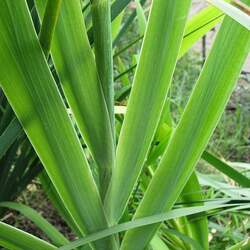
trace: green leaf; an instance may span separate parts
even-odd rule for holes
[[[130,2],[132,0],[115,0],[113,4],[112,3],[111,14],[111,20],[113,21],[126,7]]]
[[[151,239],[150,245],[153,250],[169,250],[169,249],[162,239],[157,235],[155,235],[152,240]]]
[[[212,49],[194,89],[179,123],[173,134],[159,166],[136,212],[134,218],[139,218],[147,215],[170,210],[184,187],[194,168],[206,146],[221,116],[236,83],[239,74],[250,49],[250,32],[232,19],[227,17],[224,21],[217,36]],[[141,250],[149,241],[158,228],[159,224],[131,231],[126,234],[121,247],[122,250],[133,250],[135,245],[137,250]]]
[[[58,249],[58,248],[38,238],[18,229],[2,222],[0,222],[0,245],[8,249],[13,250],[35,250],[33,249],[40,250],[53,250]]]
[[[195,240],[201,247],[202,245],[202,249],[209,249],[208,234],[209,234],[208,229],[208,223],[206,215],[202,214],[204,215],[197,218],[193,218],[192,216],[188,216],[187,219],[187,223],[185,226],[191,231],[188,234],[191,238]],[[202,190],[195,172],[193,172],[187,183],[184,188],[181,195],[181,200],[183,203],[190,204],[194,204],[196,200],[197,201],[201,201],[203,200]],[[202,202],[200,203],[203,204]]]
[[[109,114],[110,122],[113,134],[114,132],[114,124],[115,120],[114,115],[114,97],[113,74],[113,66],[112,43],[111,15],[111,0],[92,0],[92,13],[93,31],[94,43],[95,59],[103,91]],[[108,187],[109,179],[106,180],[104,180],[105,183],[104,187]],[[103,197],[106,192],[106,188],[101,188],[105,190],[103,190]]]
[[[223,19],[224,15],[221,11],[216,8],[212,6],[210,6],[205,8],[193,16],[187,23],[185,30],[184,38],[182,44],[179,55],[179,58],[183,56],[197,41]]]
[[[204,9],[197,14],[192,17],[187,23],[183,39],[179,53],[178,58],[179,59],[204,35],[223,19],[224,15],[221,11],[212,6],[209,6]],[[113,57],[116,57],[128,49],[142,39],[143,39],[143,36],[140,36],[134,40],[127,45],[116,53]],[[128,73],[138,65],[134,65],[114,78],[116,80]],[[122,97],[124,98],[130,93],[129,88],[130,87],[126,87],[126,91],[123,93],[125,93]]]
[[[113,42],[113,46],[114,48],[120,39],[126,32],[128,28],[133,22],[136,17],[136,10],[134,10],[131,14],[127,20],[125,20],[123,25],[116,37],[114,41]],[[143,6],[146,2],[146,0],[140,0],[140,4]]]
[[[165,233],[166,232],[169,234],[167,235],[171,234],[175,236],[177,238],[181,240],[185,243],[184,248],[185,250],[185,248],[189,249],[192,248],[190,249],[200,250],[204,250],[199,243],[188,236],[182,233],[181,233],[178,231],[171,229],[165,229]],[[172,244],[175,246],[173,243]]]
[[[117,150],[116,167],[114,170],[106,200],[106,207],[107,213],[112,223],[116,223],[121,217],[133,188],[141,171],[154,136],[167,95],[177,58],[183,34],[189,7],[191,2],[189,1],[178,1],[178,2],[167,0],[157,0],[153,2],[146,34],[144,40],[139,64],[136,71],[132,91],[130,96],[127,110],[118,143]]]
[[[243,241],[238,243],[235,245],[231,247],[227,248],[227,250],[249,250],[250,248],[250,239],[247,239]]]
[[[216,202],[213,204],[207,204],[203,206],[196,206],[189,208],[183,208],[175,209],[171,211],[165,213],[157,214],[151,216],[145,217],[113,226],[104,230],[95,233],[91,235],[86,236],[85,238],[79,239],[70,243],[69,244],[59,248],[59,250],[70,250],[75,248],[89,243],[114,234],[121,232],[130,230],[157,223],[185,216],[193,215],[215,209],[226,208],[234,207],[239,205],[238,209],[245,208],[246,204],[241,206],[237,203],[229,204],[223,204],[223,202]],[[224,209],[224,211],[228,211],[226,210]]]
[[[243,197],[247,197],[250,195],[250,191],[249,188],[242,188],[236,187],[226,183],[225,180],[218,180],[218,176],[208,175],[197,173],[198,179],[199,177],[199,182],[204,186],[208,186],[212,187],[217,190],[221,193],[226,194],[227,196],[236,198]]]
[[[40,43],[44,51],[45,57],[48,58],[51,47],[52,38],[54,33],[59,14],[62,1],[63,0],[48,0],[46,6],[46,10],[44,15],[43,22],[41,28],[41,30],[39,36]]]
[[[0,78],[1,86],[37,153],[64,203],[78,226],[82,233],[87,232],[92,232],[106,227],[107,223],[99,194],[80,143],[61,97],[50,72],[31,21],[25,0],[15,2],[4,0],[0,2],[0,27],[1,31],[0,36]],[[101,247],[109,247],[110,243],[109,239],[103,241],[96,244]]]
[[[78,228],[72,217],[66,208],[63,202],[50,179],[45,171],[41,171],[43,172],[39,175],[39,179],[42,185],[42,187],[52,204],[59,214],[67,224],[78,237],[81,237],[81,233]],[[92,248],[90,245],[86,245],[82,247],[81,246],[81,250],[92,250]]]
[[[124,10],[130,2],[132,0],[117,0],[113,1],[113,2],[111,6],[111,21],[113,22]],[[88,31],[88,35],[90,43],[92,44],[94,42],[93,35],[93,27],[91,27]]]
[[[208,6],[196,14],[187,22],[181,47],[179,54],[179,58],[181,58],[197,41],[223,19],[224,15],[223,12],[212,6]],[[144,37],[140,36],[123,48],[117,52],[114,56],[115,57],[119,55],[125,51]]]
[[[22,132],[22,128],[20,124],[15,117],[14,117],[8,126],[5,130],[0,136],[0,160],[6,152]]]
[[[124,15],[124,11],[122,11],[113,21],[111,27],[112,25],[112,39],[114,42],[114,38],[115,40],[120,30]]]
[[[2,106],[3,111],[2,111],[3,113],[1,117],[0,124],[0,134],[2,134],[6,128],[10,123],[13,118],[13,111],[9,104],[7,103],[6,107],[4,109]]]
[[[135,0],[136,5],[136,9],[138,21],[139,31],[140,35],[144,35],[146,28],[147,21],[145,16],[143,8],[139,0]]]
[[[57,192],[54,186],[46,172],[47,171],[42,171],[40,175],[39,174],[39,179],[42,185],[42,187],[46,194],[50,200],[53,206],[57,211],[60,215],[66,222],[75,233],[79,236],[81,235],[81,233],[78,228],[72,217],[66,208],[63,202]]]
[[[37,212],[33,209],[27,206],[13,202],[0,202],[0,207],[4,207],[6,208],[15,210],[19,212],[27,218],[31,220],[35,225],[43,231],[55,246],[61,246],[68,243],[69,241],[53,226],[46,220]]]
[[[250,188],[250,179],[245,176],[230,166],[225,162],[216,157],[210,153],[206,151],[204,151],[202,155],[202,158],[217,169],[218,170],[223,173],[230,178],[236,182],[243,187]]]
[[[206,0],[215,6],[229,16],[242,25],[249,30],[250,30],[250,18],[249,14],[243,12],[243,11],[229,3],[228,3],[223,0]]]
[[[105,184],[110,177],[112,168],[114,164],[114,156],[115,152],[108,112],[98,75],[92,51],[87,38],[86,29],[82,20],[81,6],[78,0],[67,1],[63,0],[60,13],[54,35],[51,52],[53,60],[61,82],[65,95],[70,106],[85,142],[90,150],[100,170],[100,176],[101,182]],[[41,17],[45,9],[45,1],[41,0],[36,0],[36,4]],[[100,188],[105,190],[105,185]]]
[[[41,171],[42,167],[37,158],[32,147],[24,135],[23,135],[14,142],[4,156],[0,161],[1,170],[0,171],[0,187],[1,185],[0,194],[0,201],[9,201],[15,199],[38,173]],[[4,209],[1,209],[0,214],[1,212]]]

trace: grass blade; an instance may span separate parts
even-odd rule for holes
[[[9,148],[11,146],[21,133],[22,132],[22,128],[19,122],[18,122],[15,117],[10,123],[4,132],[0,136],[0,160]]]
[[[230,204],[226,204],[222,202],[217,202],[214,204],[207,204],[203,206],[195,206],[191,208],[183,208],[175,209],[166,213],[158,214],[138,219],[120,224],[101,231],[85,237],[85,238],[74,241],[64,246],[59,248],[59,250],[70,250],[96,240],[121,232],[126,231],[145,226],[169,220],[191,215],[200,214],[200,213],[215,209],[235,207],[235,206],[239,205],[238,210],[242,207],[246,207],[247,204],[241,205],[234,203]]]
[[[250,179],[245,176],[230,166],[226,163],[216,157],[210,153],[206,151],[204,151],[202,155],[202,158],[217,169],[218,170],[223,173],[230,178],[236,182],[243,187],[250,188]]]
[[[144,35],[146,28],[146,26],[147,22],[146,17],[144,13],[144,10],[139,0],[135,0],[136,6],[137,19],[138,21],[139,34],[142,36]]]
[[[0,27],[1,31],[0,36],[0,78],[1,86],[37,153],[57,190],[69,211],[82,232],[92,232],[105,227],[107,225],[99,194],[80,143],[77,136],[55,83],[50,72],[41,48],[29,15],[28,9],[25,1],[12,2],[5,0],[0,2]],[[109,240],[102,242],[98,242],[97,245],[109,247]]]
[[[52,243],[56,246],[61,246],[68,243],[68,240],[53,226],[46,220],[37,212],[33,209],[24,205],[13,202],[0,202],[0,207],[2,207],[15,210],[19,212],[27,218],[29,219],[44,232],[47,236],[47,237],[51,239]]]
[[[249,31],[230,18],[228,16],[223,23],[212,49],[193,92],[178,125],[173,134],[159,166],[139,207],[137,210],[134,218],[139,218],[144,216],[171,209],[176,200],[179,196],[206,146],[211,135],[217,124],[229,98],[234,88],[236,81],[250,48],[250,35]],[[143,249],[157,229],[159,225],[155,225],[128,232],[123,241],[122,250],[133,250],[135,245],[137,250]]]
[[[122,215],[124,209],[141,170],[158,124],[160,115],[164,105],[176,62],[184,30],[187,15],[190,4],[190,1],[178,1],[178,2],[167,0],[155,0],[152,5],[151,12],[140,58],[140,62],[137,68],[125,118],[119,140],[117,148],[116,168],[114,170],[106,200],[107,213],[112,222],[116,223]]]
[[[40,250],[53,250],[58,249],[58,248],[38,238],[18,229],[2,222],[0,222],[0,245],[7,248],[7,249],[20,250],[24,250],[22,249],[29,250],[35,250],[33,249]]]
[[[249,238],[245,240],[241,242],[240,242],[235,245],[231,247],[227,248],[227,250],[240,250],[238,249],[243,250],[249,250],[250,248],[250,240]]]
[[[200,184],[203,186],[207,186],[211,187],[216,190],[217,190],[221,193],[227,195],[225,196],[233,197],[236,199],[240,197],[248,197],[250,196],[250,192],[249,188],[246,188],[236,187],[227,183],[226,183],[224,179],[220,180],[218,180],[215,176],[211,175],[207,175],[203,174],[196,172],[198,173],[196,173],[199,179]]]

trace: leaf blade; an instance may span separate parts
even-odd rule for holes
[[[218,121],[229,98],[246,57],[250,48],[250,35],[248,31],[230,18],[226,17],[224,21],[208,58],[199,79],[191,96],[180,121],[172,137],[154,177],[151,182],[147,191],[135,214],[134,218],[137,218],[154,213],[157,211],[165,211],[171,209],[192,172],[195,165],[199,159]],[[151,238],[158,226],[151,226],[137,230],[128,232],[125,236],[121,249],[123,250],[132,249],[136,245],[138,249],[142,249]]]
[[[82,148],[55,83],[50,72],[31,21],[26,3],[26,1],[10,2],[5,0],[0,2],[0,10],[1,16],[0,23],[1,31],[0,38],[1,63],[0,77],[1,85],[17,116],[21,122],[29,138],[47,171],[57,190],[82,233],[87,232],[94,231],[98,228],[103,228],[107,223],[97,188],[85,157]],[[97,244],[109,246],[109,240]],[[21,24],[23,28],[18,28]],[[8,74],[6,71],[6,66],[8,69]],[[83,201],[88,199],[88,203]]]
[[[43,231],[47,236],[47,237],[51,239],[52,243],[56,246],[61,246],[68,243],[69,241],[53,226],[46,220],[37,212],[33,209],[27,206],[13,202],[0,202],[0,207],[2,207],[15,210],[19,212],[29,219]]]
[[[79,1],[75,0],[69,1],[63,0],[60,13],[54,35],[51,52],[65,95],[73,113],[82,136],[90,151],[100,170],[100,179],[109,179],[114,163],[115,152],[112,134],[111,125],[109,121],[109,116],[97,71],[93,54],[87,37],[86,28],[82,20],[81,10]],[[40,15],[42,17],[45,10],[45,1],[41,0],[36,0],[36,5]]]
[[[109,217],[113,222],[117,222],[121,216],[140,172],[145,159],[158,124],[160,115],[163,108],[174,69],[177,59],[188,11],[190,5],[190,1],[183,1],[176,3],[172,1],[160,0],[153,1],[153,3],[146,33],[140,58],[140,62],[137,68],[125,118],[119,139],[117,149],[116,165],[112,177],[109,191],[106,198],[106,209]],[[161,38],[156,41],[156,36]],[[177,10],[177,5],[182,7],[178,7],[180,11]],[[158,84],[156,89],[154,83]],[[166,23],[166,16],[169,18]],[[171,36],[167,35],[173,32]],[[127,178],[123,178],[126,174]]]
[[[8,225],[8,224],[1,222],[0,223],[0,245],[8,248],[10,245],[12,250],[13,248],[11,247],[16,247],[15,249],[21,250],[22,249],[33,250],[34,248],[38,250],[54,250],[58,248],[42,240],[16,228]]]

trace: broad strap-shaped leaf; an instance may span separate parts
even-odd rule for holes
[[[140,1],[139,0],[135,0],[136,6],[136,10],[138,23],[139,33],[141,36],[144,35],[146,28],[147,21],[146,18],[144,11],[144,10]]]
[[[128,106],[118,143],[117,150],[116,167],[114,170],[106,200],[106,208],[109,218],[114,224],[119,220],[123,212],[133,188],[141,171],[154,136],[167,95],[177,58],[191,1],[182,0],[177,2],[168,0],[154,0],[152,6],[139,63],[136,72],[132,90],[129,100]]]
[[[63,202],[50,179],[49,178],[46,172],[47,171],[42,171],[40,175],[39,174],[39,179],[42,185],[42,187],[53,206],[59,214],[67,224],[78,237],[81,237],[81,233],[72,217],[66,208]],[[82,247],[78,250],[92,250],[92,248],[90,245],[86,245]]]
[[[200,12],[193,16],[187,23],[185,30],[184,35],[179,53],[178,58],[179,59],[187,53],[190,48],[204,35],[223,19],[224,16],[223,13],[212,6],[208,6]],[[118,92],[116,94],[116,100],[120,101],[122,99],[126,97],[130,92],[131,84],[130,86],[126,86]],[[140,36],[118,51],[114,56],[115,58],[125,51],[135,44],[143,38],[143,36]],[[135,64],[114,78],[116,80],[133,70],[137,65]]]
[[[250,11],[250,7],[245,6],[248,10],[248,13],[246,13],[240,9],[227,2],[223,0],[208,0],[208,2],[209,2],[225,13],[225,14],[229,16],[238,22],[242,25],[247,29],[250,30],[250,14],[249,16]]]
[[[208,236],[209,232],[208,231],[208,223],[207,218],[205,214],[201,214],[198,218],[194,216],[189,216],[185,218],[187,223],[184,227],[187,227],[188,235],[193,239],[199,243],[203,250],[207,250],[209,249]],[[196,202],[200,205],[204,205],[203,201],[202,203],[203,197],[201,187],[195,172],[194,171],[185,186],[181,194],[181,202],[186,203],[186,206],[190,206],[190,207],[196,204]]]
[[[185,30],[184,38],[182,44],[179,55],[179,58],[183,56],[197,41],[217,24],[221,21],[222,21],[224,16],[223,12],[212,6],[208,6],[193,16],[187,23]]]
[[[160,237],[161,236],[155,235],[151,241],[150,244],[150,248],[151,246],[152,250],[169,250],[169,249],[165,243]]]
[[[88,41],[86,30],[83,20],[80,3],[78,0],[62,0],[61,10],[55,31],[51,49],[52,57],[66,97],[80,130],[85,142],[90,150],[100,170],[100,182],[106,184],[110,177],[112,168],[114,164],[114,153],[115,155],[114,144],[109,117],[100,81],[98,75],[95,63],[94,56]],[[43,17],[46,4],[44,0],[36,0],[36,5],[41,17]],[[105,190],[105,185],[100,188]]]
[[[42,47],[46,58],[48,58],[51,47],[52,40],[57,22],[60,11],[62,0],[48,0],[46,3],[46,8],[44,16],[43,21],[39,35],[39,39],[41,46]]]
[[[135,214],[134,218],[138,218],[159,212],[170,210],[183,189],[195,166],[206,146],[221,116],[234,87],[241,69],[250,49],[250,32],[246,29],[230,18],[226,17],[218,34],[216,40],[202,71],[179,123],[173,134],[159,166],[148,188],[142,201]],[[154,225],[131,231],[126,234],[121,247],[122,250],[140,250],[144,248],[157,230],[159,225]]]
[[[71,229],[73,230],[76,235],[80,236],[81,234],[80,230],[78,229],[77,225],[68,211],[65,206],[54,186],[46,172],[47,171],[42,171],[39,176],[39,179],[42,185],[42,187],[47,196],[51,202],[53,206]]]
[[[216,7],[212,6],[208,6],[190,18],[187,22],[181,47],[179,54],[179,58],[183,56],[194,44],[200,38],[204,35],[223,19],[224,15],[222,11],[218,10]],[[143,36],[140,36],[130,43],[123,48],[118,51],[114,54],[114,57],[116,57],[128,49],[133,45],[143,39]]]
[[[33,249],[40,250],[54,250],[58,249],[58,248],[49,243],[38,238],[21,230],[20,230],[5,223],[1,222],[0,223],[0,246],[2,246],[6,248],[6,249],[19,250],[35,250]]]
[[[64,246],[59,248],[59,250],[70,250],[75,248],[106,237],[117,233],[134,229],[146,226],[173,219],[179,218],[184,216],[188,216],[202,213],[210,210],[217,209],[223,209],[225,212],[234,208],[235,210],[244,209],[250,208],[250,204],[243,203],[243,205],[240,203],[234,203],[229,199],[223,201],[209,202],[203,206],[195,206],[187,208],[180,208],[164,213],[157,214],[127,222],[116,225],[101,231],[85,237],[81,239],[76,240]]]
[[[31,21],[25,0],[15,1],[2,0],[0,4],[0,83],[10,103],[26,132],[38,155],[63,201],[82,233],[85,232],[92,232],[107,226],[107,225],[99,194],[80,143],[77,136],[55,83],[50,72]],[[110,248],[109,240],[102,242],[97,242],[97,246]]]
[[[123,19],[124,15],[124,11],[122,11],[113,21],[111,25],[112,29],[112,40],[113,42],[116,38],[121,28],[121,26]]]
[[[194,216],[184,217],[178,219],[175,223],[178,227],[177,229],[179,233],[186,235],[187,239],[191,239],[194,240],[186,243],[190,244],[191,242],[196,241],[201,249],[201,245],[203,250],[208,249],[208,223],[206,215],[200,215],[198,218]],[[148,156],[146,164],[150,165],[155,163],[154,162],[161,156],[165,150],[170,138],[171,138],[171,134],[174,130],[174,122],[171,117],[171,114],[168,100],[165,105],[164,111],[162,115],[161,121],[157,130],[155,138],[155,141],[157,141],[157,145],[153,148]],[[181,203],[183,203],[183,206],[192,206],[196,204],[203,205],[203,198],[201,186],[199,182],[195,172],[194,171],[185,186],[180,196],[179,201]],[[150,170],[153,172],[153,169]]]
[[[111,16],[111,0],[92,0],[91,8],[92,10],[93,34],[94,39],[94,43],[95,59],[103,91],[109,114],[112,131],[114,134],[114,124],[115,120],[114,115],[114,97],[113,74],[113,67],[112,44]]]

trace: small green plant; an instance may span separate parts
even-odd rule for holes
[[[80,239],[71,243],[60,233],[32,209],[12,203],[1,203],[0,206],[15,209],[32,219],[50,238],[50,243],[8,225],[0,221],[0,245],[8,249],[86,249],[106,250],[181,249],[209,249],[206,211],[249,209],[249,201],[242,197],[238,201],[222,200],[215,202],[203,201],[198,176],[194,170],[197,163],[201,157],[245,188],[250,188],[249,178],[205,151],[207,145],[230,97],[250,48],[249,16],[247,12],[250,1],[237,2],[238,8],[222,0],[210,0],[218,9],[210,6],[196,15],[191,20],[187,20],[192,0],[152,0],[148,22],[143,15],[142,2],[136,1],[140,30],[140,37],[143,41],[139,59],[134,58],[136,69],[132,85],[127,78],[125,84],[121,83],[119,96],[114,94],[113,75],[112,20],[119,15],[130,1],[117,0],[111,5],[110,0],[92,0],[82,7],[82,1],[74,0],[35,0],[35,4],[30,12],[26,0],[13,1],[0,0],[0,81],[1,87],[45,169],[41,179],[54,203],[76,234]],[[196,41],[218,22],[222,23],[212,48],[178,123],[174,124],[169,111],[169,91],[177,61]],[[126,104],[125,111],[115,112],[115,98]],[[89,20],[89,14],[83,10],[91,8],[92,23],[88,29],[83,20],[83,15]],[[40,31],[38,36],[33,24],[38,24],[41,19]],[[135,196],[130,205],[130,197]],[[125,75],[121,74],[117,80]]]

